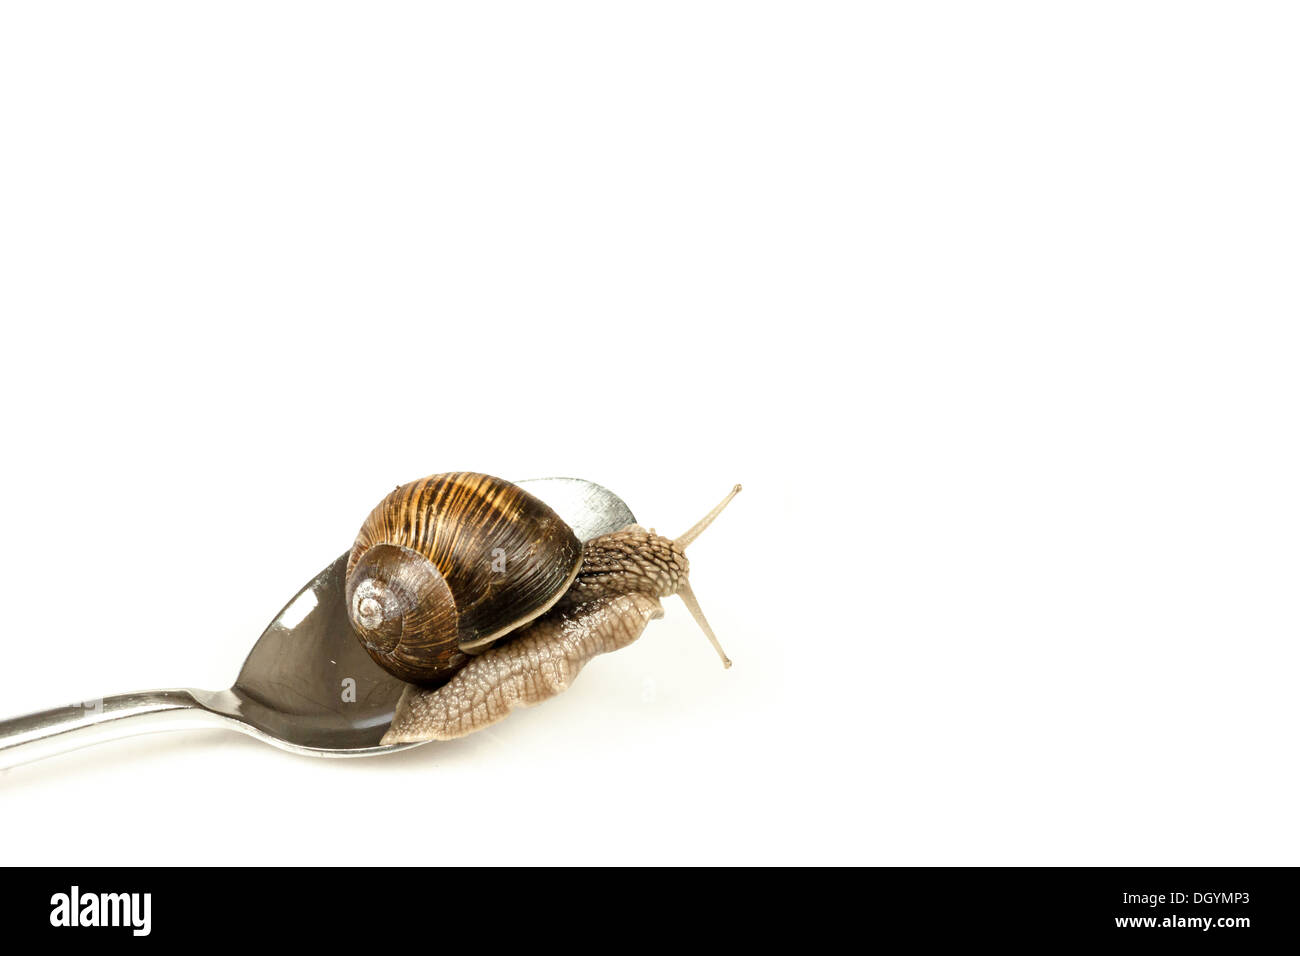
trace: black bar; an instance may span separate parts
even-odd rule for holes
[[[145,946],[151,940],[200,941],[215,927],[281,926],[295,945],[317,941],[335,946],[417,927],[488,919],[494,933],[612,919],[625,922],[631,935],[670,940],[685,926],[745,934],[792,930],[821,939],[846,933],[859,942],[887,939],[901,932],[914,939],[980,942],[1074,942],[1240,946],[1293,941],[1300,918],[1296,869],[1166,868],[831,869],[598,871],[571,869],[555,875],[522,871],[506,874],[431,868],[195,868],[159,869],[9,869],[11,891],[0,896],[0,918],[11,933],[35,932],[54,940],[75,935],[82,944],[115,937]],[[117,926],[70,925],[74,886],[79,909],[77,923],[117,921]]]

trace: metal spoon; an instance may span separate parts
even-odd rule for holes
[[[347,618],[344,592],[346,552],[308,583],[272,621],[250,652],[232,688],[222,691],[175,689],[138,692],[60,707],[0,722],[0,770],[109,740],[167,730],[220,727],[238,731],[288,751],[324,757],[364,756],[397,752],[418,744],[379,746],[405,684],[378,667],[360,645]],[[583,541],[636,522],[624,501],[600,485],[578,479],[552,478],[517,482],[553,508]]]

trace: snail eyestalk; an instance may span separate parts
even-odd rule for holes
[[[707,620],[686,578],[682,577],[678,585],[676,591],[717,652],[725,668],[731,668],[732,662],[723,650],[717,637]],[[712,523],[738,493],[743,489],[739,482],[707,515],[674,541],[674,546],[682,552]]]
[[[717,637],[703,613],[697,600],[686,579],[682,579],[679,583],[676,592],[681,598],[696,621],[708,638],[717,652],[725,668],[731,668],[732,662],[723,650]]]
[[[742,490],[742,486],[738,482],[721,502],[702,519],[686,532],[677,538],[675,542],[678,547],[683,550],[699,536],[718,516],[736,495]]]

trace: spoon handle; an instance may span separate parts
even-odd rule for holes
[[[208,727],[239,729],[238,722],[207,709],[190,689],[168,689],[125,694],[51,709],[0,721],[0,770],[111,740],[153,732]]]

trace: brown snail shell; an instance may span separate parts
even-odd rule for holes
[[[468,661],[468,655],[486,650],[492,642],[544,613],[564,594],[580,568],[583,547],[571,529],[550,507],[512,483],[488,475],[460,472],[435,475],[398,487],[377,505],[361,528],[348,560],[345,591],[349,618],[367,652],[383,669],[404,680],[429,686],[445,682]]]

